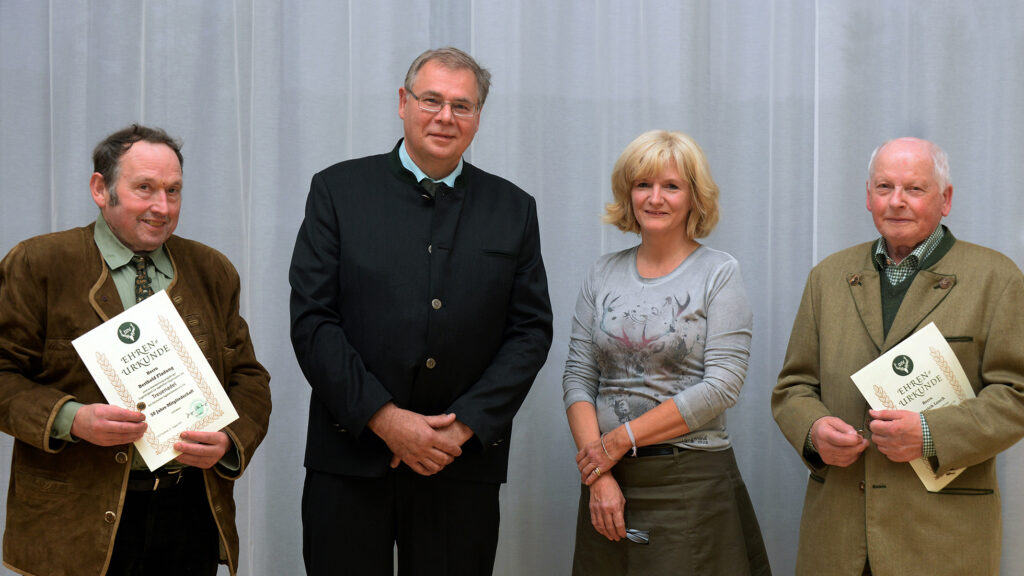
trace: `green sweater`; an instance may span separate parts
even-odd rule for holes
[[[907,279],[895,286],[890,283],[887,276],[876,261],[874,266],[881,272],[880,277],[884,335],[887,335],[907,291],[917,273],[911,274]],[[952,233],[946,227],[943,237],[935,248],[920,264],[919,269],[927,269],[933,266],[946,255],[956,240]],[[877,246],[877,242],[872,248],[872,252]]]

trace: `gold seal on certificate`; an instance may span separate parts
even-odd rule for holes
[[[160,291],[73,341],[76,350],[109,403],[145,414],[147,429],[143,437],[134,444],[150,469],[155,470],[180,454],[173,446],[182,431],[217,431],[239,418],[226,393],[166,292]]]
[[[855,384],[874,410],[907,410],[918,412],[946,406],[955,405],[975,396],[973,389],[956,356],[934,323],[929,324],[851,376]],[[963,468],[952,470],[938,477],[932,468],[923,458],[910,462],[928,491],[936,492],[942,489],[962,472]]]

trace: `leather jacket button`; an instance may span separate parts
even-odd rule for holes
[[[116,514],[112,511],[107,511],[104,515],[104,521],[109,524],[111,524],[115,522],[116,518]]]
[[[435,368],[436,364],[436,360],[432,358],[428,358],[425,363],[426,368],[431,369]]]
[[[117,452],[115,456],[115,461],[119,464],[123,464],[128,461],[128,457],[127,453],[122,451],[123,452]]]
[[[431,301],[431,305],[434,310],[438,310],[442,307],[442,303],[440,299],[434,299]]]

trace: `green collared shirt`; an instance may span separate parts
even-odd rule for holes
[[[123,306],[126,310],[135,304],[135,287],[136,271],[130,260],[136,254],[124,245],[113,233],[101,215],[97,219],[94,231],[94,241],[109,268]],[[165,248],[162,246],[153,252],[140,254],[149,257],[150,261],[147,265],[147,273],[150,278],[153,293],[168,289],[174,277],[173,265]]]
[[[905,258],[897,265],[887,254],[887,244],[884,236],[875,243],[874,259],[879,269],[884,271],[890,283],[894,286],[901,283],[911,276],[919,269],[920,265],[935,249],[941,241],[944,235],[943,225],[939,224],[934,231]]]

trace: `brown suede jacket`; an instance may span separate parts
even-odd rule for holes
[[[73,347],[71,341],[124,310],[109,270],[93,240],[93,225],[32,238],[15,246],[0,264],[0,430],[15,437],[3,548],[3,564],[21,574],[56,575],[104,575],[109,562],[125,496],[133,445],[102,447],[83,441],[67,443],[50,439],[50,431],[60,407],[70,400],[86,403],[106,402]],[[256,359],[246,323],[239,314],[239,276],[229,261],[220,253],[199,243],[173,236],[165,244],[174,265],[175,278],[167,292],[235,406],[240,418],[225,428],[240,457],[240,469],[234,473],[217,466],[204,472],[207,497],[220,533],[221,559],[235,575],[238,564],[238,541],[232,492],[234,480],[244,471],[267,431],[271,409],[270,376]]]

